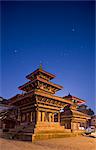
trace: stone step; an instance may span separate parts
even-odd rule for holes
[[[29,132],[33,133],[34,131],[34,126],[30,125],[26,126],[21,126],[17,127],[14,129],[10,129],[10,132],[18,133],[22,132],[20,133],[28,132],[29,134]]]
[[[32,141],[32,133],[25,133],[27,132],[23,133],[18,133],[18,134],[11,132],[7,132],[9,133],[4,133],[2,134],[2,138],[9,139],[13,140],[11,139],[19,140],[28,141]]]

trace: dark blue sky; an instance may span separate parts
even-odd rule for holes
[[[21,85],[27,81],[25,78],[26,75],[38,68],[41,61],[45,70],[54,74],[58,77],[52,81],[54,82],[63,86],[65,86],[63,90],[57,93],[60,97],[68,94],[69,92],[73,95],[81,98],[87,100],[87,105],[95,110],[95,7],[94,2],[88,1],[84,2],[84,1],[75,2],[77,1],[65,2],[61,2],[2,2],[2,9],[1,13],[2,17],[2,35],[1,33],[2,41],[1,45],[2,67],[2,87],[0,95],[6,98],[9,98],[20,92],[17,87]]]

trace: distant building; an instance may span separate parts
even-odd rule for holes
[[[4,97],[0,97],[0,128],[4,129],[13,128],[15,127],[16,123],[16,114],[17,110],[15,106],[9,106],[8,102],[10,102],[8,100],[3,98]]]
[[[0,97],[0,105],[3,104],[7,104],[8,100],[2,97]]]
[[[95,126],[96,129],[96,115],[95,115],[91,117],[91,126]]]
[[[3,98],[4,97],[0,97],[0,111],[1,111],[5,109],[6,109],[6,108],[8,105],[8,100]]]

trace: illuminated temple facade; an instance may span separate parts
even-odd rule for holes
[[[88,124],[88,120],[90,119],[90,116],[86,115],[85,114],[78,111],[77,110],[78,105],[79,105],[85,102],[85,101],[78,98],[70,95],[63,97],[56,96],[55,93],[63,88],[63,87],[59,85],[52,82],[50,81],[56,76],[52,74],[48,72],[47,72],[41,68],[39,68],[30,74],[25,77],[29,80],[29,81],[21,86],[20,85],[19,90],[22,90],[22,94],[18,94],[8,100],[8,105],[11,106],[15,106],[16,113],[15,118],[15,123],[16,121],[14,128],[10,129],[8,133],[12,135],[15,139],[15,137],[20,138],[26,140],[30,140],[30,138],[33,142],[35,140],[48,138],[57,137],[61,134],[62,135],[66,133],[77,131],[79,131],[79,127],[83,125],[85,128]],[[60,111],[61,109],[65,110],[61,113]]]

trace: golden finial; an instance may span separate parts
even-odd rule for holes
[[[39,69],[43,70],[42,69],[42,64],[40,60],[40,64]]]

